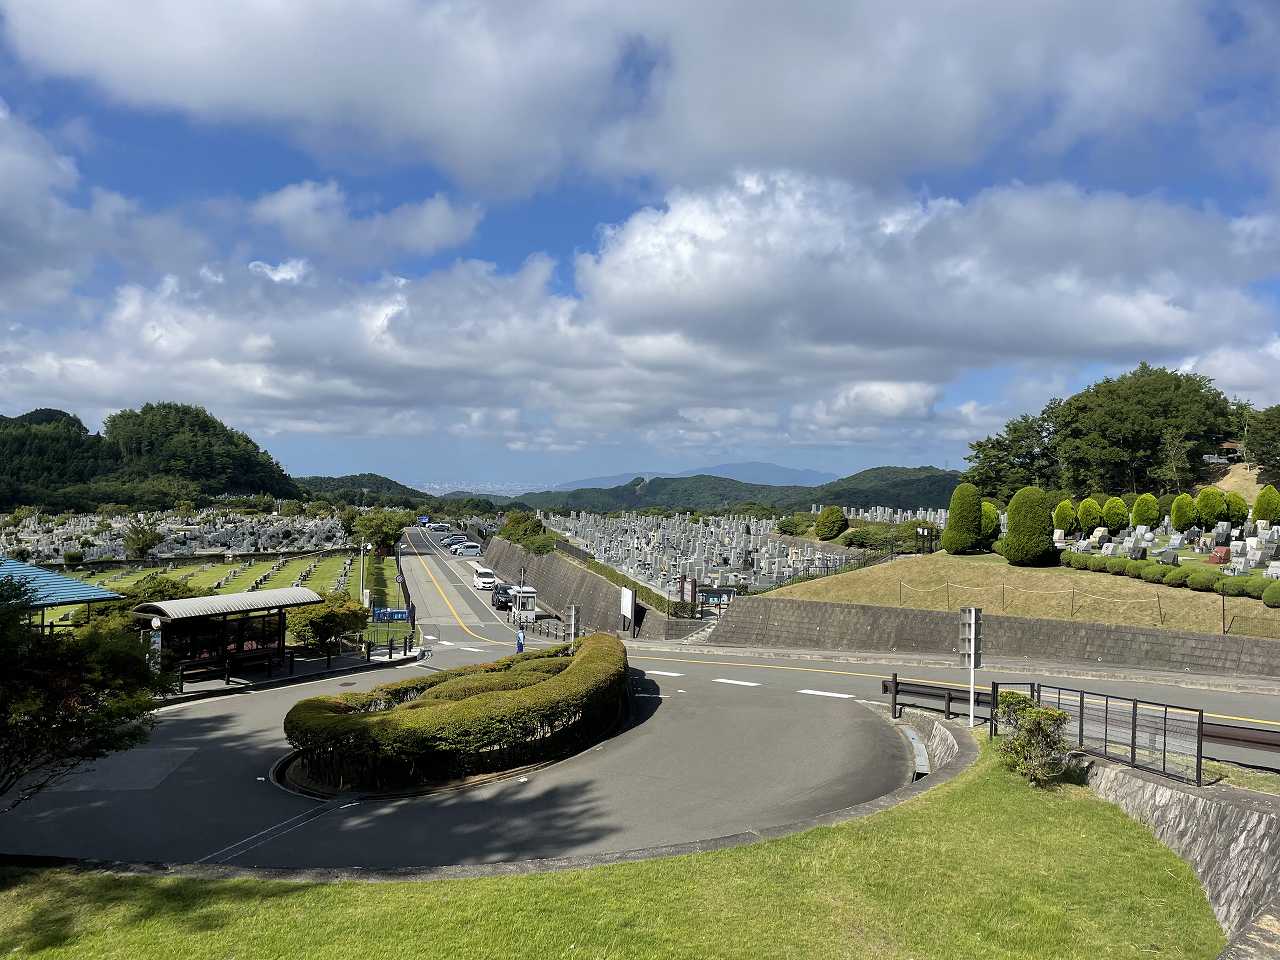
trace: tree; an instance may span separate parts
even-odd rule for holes
[[[127,557],[137,560],[144,559],[164,540],[163,536],[155,529],[139,522],[134,522],[125,530],[124,543]]]
[[[1197,516],[1195,501],[1189,494],[1181,493],[1172,502],[1170,513],[1171,524],[1176,531],[1184,533],[1196,524]]]
[[[1267,484],[1259,492],[1254,505],[1254,520],[1264,520],[1274,523],[1280,520],[1280,494],[1273,485]]]
[[[780,518],[775,526],[779,534],[792,536],[802,536],[812,524],[812,515],[807,513],[795,513],[789,516]]]
[[[1021,566],[1041,565],[1056,561],[1057,555],[1052,536],[1051,504],[1048,495],[1036,487],[1026,487],[1016,493],[1010,502],[1008,512],[1008,528],[1004,538],[1003,554],[1011,565]]]
[[[354,521],[353,528],[356,535],[363,543],[372,544],[375,554],[385,555],[390,553],[406,528],[415,522],[415,516],[407,511],[398,511],[379,509],[365,511]]]
[[[978,545],[980,549],[990,551],[996,539],[998,539],[1001,533],[1000,512],[993,503],[983,500],[981,507],[981,521],[979,541]]]
[[[189,517],[195,513],[196,506],[193,500],[178,500],[174,505],[174,509],[177,514],[182,517]]]
[[[147,738],[156,695],[170,688],[169,678],[152,671],[147,661],[147,649],[127,615],[96,616],[77,631],[38,635],[28,626],[27,615],[32,597],[26,585],[11,578],[0,578],[0,796],[8,796],[10,809],[59,780],[83,763],[138,744]]]
[[[1112,536],[1129,524],[1129,509],[1119,497],[1112,497],[1104,504],[1102,512],[1102,519]]]
[[[1089,535],[1100,525],[1102,517],[1102,508],[1098,501],[1090,496],[1082,500],[1077,510],[1077,519],[1082,534]]]
[[[827,506],[819,513],[815,523],[815,535],[822,541],[829,541],[834,539],[848,528],[848,522],[841,508],[837,506]]]
[[[1203,528],[1211,528],[1218,522],[1226,518],[1226,499],[1221,491],[1213,487],[1205,487],[1196,496],[1195,503],[1198,521]]]
[[[946,526],[941,537],[941,547],[950,554],[960,554],[973,550],[981,534],[981,502],[978,489],[971,483],[965,482],[958,485],[952,493]]]
[[[1053,525],[1055,529],[1060,529],[1066,534],[1071,533],[1076,524],[1076,507],[1069,499],[1063,499],[1053,511]]]
[[[322,604],[292,608],[286,615],[288,629],[299,642],[327,649],[334,639],[345,634],[357,632],[365,627],[369,614],[369,610],[342,591],[324,595]]]
[[[1226,517],[1233,526],[1243,525],[1249,518],[1249,504],[1239,493],[1232,491],[1225,495],[1225,507]]]
[[[1264,473],[1274,473],[1280,470],[1280,404],[1252,413],[1248,419],[1248,445],[1251,456]]]
[[[1152,527],[1159,523],[1161,516],[1158,502],[1155,496],[1149,492],[1139,496],[1135,501],[1131,511],[1132,525]]]
[[[1190,459],[1190,454],[1196,444],[1188,440],[1175,428],[1167,428],[1162,435],[1157,464],[1151,469],[1151,476],[1160,482],[1162,490],[1175,491],[1191,483],[1195,476]]]

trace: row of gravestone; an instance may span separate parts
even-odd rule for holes
[[[1274,526],[1266,521],[1248,522],[1234,529],[1228,521],[1220,521],[1209,534],[1195,526],[1184,533],[1171,532],[1168,542],[1157,550],[1154,544],[1155,536],[1145,525],[1122,533],[1119,540],[1113,539],[1105,528],[1096,528],[1090,536],[1082,539],[1072,546],[1074,551],[1141,560],[1152,557],[1167,565],[1176,566],[1180,561],[1180,550],[1190,547],[1210,554],[1210,562],[1224,565],[1224,572],[1230,575],[1247,575],[1263,569],[1267,578],[1280,579],[1280,526]],[[1062,531],[1055,531],[1055,540],[1061,540]]]

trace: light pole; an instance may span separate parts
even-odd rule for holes
[[[372,550],[372,544],[367,544],[362,541],[361,545],[360,564],[360,597],[361,603],[364,603],[365,593],[365,556],[366,550]]]

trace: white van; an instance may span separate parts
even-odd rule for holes
[[[495,573],[491,569],[481,566],[476,566],[473,571],[473,587],[478,590],[490,590],[494,588],[497,580]]]
[[[450,553],[456,556],[462,557],[473,556],[479,556],[482,552],[480,545],[473,542],[464,542],[450,547]]]

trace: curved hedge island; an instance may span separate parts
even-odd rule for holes
[[[627,659],[624,645],[612,635],[596,634],[565,645],[389,683],[364,692],[310,698],[295,704],[284,719],[284,731],[303,765],[308,780],[336,789],[394,789],[442,782],[474,774],[498,771],[556,758],[598,740],[613,729],[623,713],[627,686]]]

